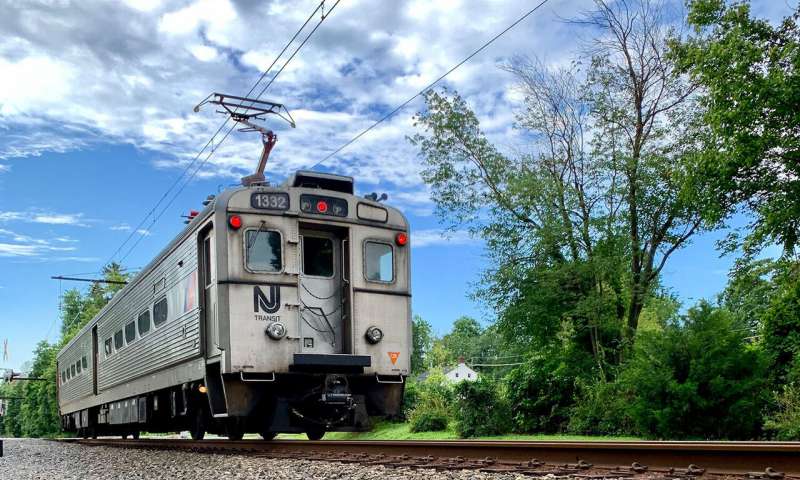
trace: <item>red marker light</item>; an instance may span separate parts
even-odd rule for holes
[[[229,224],[229,225],[232,229],[237,230],[241,228],[242,226],[242,220],[240,216],[238,215],[231,215],[228,220]]]
[[[319,213],[326,213],[328,209],[328,205],[325,201],[319,200],[316,206]]]
[[[406,233],[400,233],[396,234],[395,240],[397,245],[400,246],[405,246],[408,242],[408,237]]]

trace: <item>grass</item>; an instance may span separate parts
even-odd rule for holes
[[[368,432],[328,432],[323,439],[330,440],[454,440],[459,438],[453,429],[435,432],[411,432],[409,423],[398,423],[382,422],[377,424],[373,430]],[[634,437],[590,436],[558,434],[505,434],[507,435],[475,438],[484,440],[547,441],[609,441],[642,440]],[[281,434],[276,438],[283,439],[306,439],[304,434]]]

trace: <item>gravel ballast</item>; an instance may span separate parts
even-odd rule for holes
[[[437,471],[430,469],[404,469],[315,461],[261,458],[236,455],[193,453],[183,451],[127,449],[84,446],[59,442],[31,439],[4,439],[4,455],[0,460],[0,480],[22,480],[35,479],[60,480],[83,479],[148,479],[171,480],[196,479],[218,480],[241,479],[293,479],[430,480],[466,480],[470,479],[505,480],[529,478],[521,475],[491,474],[472,471]]]

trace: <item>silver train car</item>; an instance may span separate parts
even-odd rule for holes
[[[188,430],[196,440],[210,432],[238,439],[245,433],[259,433],[267,440],[282,432],[305,432],[310,439],[320,439],[326,431],[368,430],[371,416],[398,415],[406,376],[410,370],[411,336],[409,227],[402,212],[378,202],[355,196],[351,177],[300,171],[278,188],[263,184],[230,189],[213,198],[188,226],[58,353],[58,400],[63,429],[85,436],[114,435],[138,437],[140,431],[163,432]]]

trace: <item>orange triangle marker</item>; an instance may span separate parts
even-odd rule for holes
[[[388,356],[389,356],[391,361],[393,365],[396,364],[400,354],[400,352],[387,352]]]

